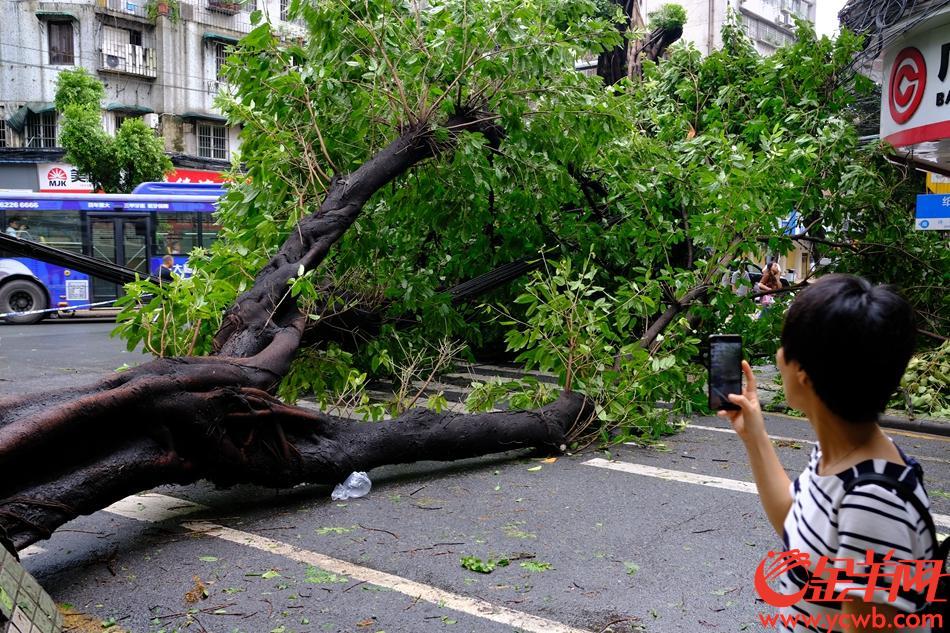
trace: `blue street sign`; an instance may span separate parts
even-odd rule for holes
[[[915,224],[917,230],[950,230],[950,194],[931,194],[927,195],[917,195]]]

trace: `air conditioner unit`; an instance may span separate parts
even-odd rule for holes
[[[155,113],[148,113],[143,116],[143,121],[148,127],[153,129],[157,129],[159,125],[159,115]]]
[[[126,59],[117,55],[108,53],[107,51],[102,51],[101,56],[101,63],[100,68],[114,70],[124,70],[126,67]]]

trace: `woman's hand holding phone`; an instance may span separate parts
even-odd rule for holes
[[[741,408],[737,410],[721,410],[716,414],[721,417],[728,417],[736,433],[744,441],[766,434],[765,425],[757,392],[757,383],[749,363],[743,359],[741,366],[745,378],[745,385],[741,394],[728,394],[728,400]]]

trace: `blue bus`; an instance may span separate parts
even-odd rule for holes
[[[173,272],[184,277],[191,273],[187,265],[189,252],[196,247],[208,247],[216,239],[219,228],[211,216],[223,191],[220,184],[142,183],[130,194],[80,194],[0,192],[0,225],[5,233],[60,249],[98,258],[147,274],[155,274],[166,254],[172,256],[175,264]],[[67,313],[79,307],[110,304],[122,293],[120,285],[36,259],[14,256],[0,252],[0,316],[0,320],[13,323],[34,323],[55,312]]]

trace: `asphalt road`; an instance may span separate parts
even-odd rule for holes
[[[548,461],[518,453],[452,463],[425,463],[372,470],[373,489],[366,498],[334,503],[327,487],[301,486],[285,492],[246,487],[216,491],[205,485],[164,487],[67,524],[50,539],[24,552],[24,564],[59,603],[68,603],[99,630],[265,632],[386,632],[637,631],[762,630],[752,583],[754,569],[771,548],[779,546],[750,487],[751,475],[738,440],[716,418],[695,418],[683,432],[653,447],[621,446],[606,452],[593,450]],[[0,326],[0,395],[84,383],[121,365],[147,360],[108,336],[110,324],[56,322],[35,326]],[[950,469],[946,439],[895,432],[893,438],[924,463],[935,513],[950,515]],[[812,435],[804,421],[770,415],[769,427],[788,472],[797,474],[807,461]],[[470,571],[459,564],[462,556],[511,561],[487,574]]]

